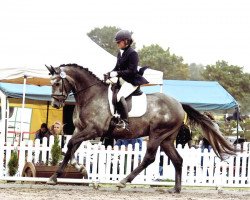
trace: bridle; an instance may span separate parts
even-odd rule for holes
[[[62,82],[62,93],[60,94],[52,94],[51,97],[55,99],[60,102],[60,101],[64,101],[66,100],[68,96],[72,96],[80,93],[87,90],[93,86],[97,85],[97,84],[101,83],[101,81],[95,82],[97,83],[92,84],[85,88],[81,89],[81,90],[70,93],[72,90],[68,92],[67,91],[65,95],[64,92],[64,88],[66,92],[65,81],[70,85],[70,84],[69,80],[66,78],[66,74],[62,69],[60,73],[56,72],[55,74],[60,77],[60,78]]]
[[[61,77],[62,85],[62,93],[60,94],[52,94],[51,97],[60,102],[63,101],[65,101],[67,99],[68,95],[68,93],[64,94],[64,89],[66,88],[65,85],[65,80],[70,84],[68,80],[69,79],[63,78],[60,76]],[[57,73],[55,73],[58,75],[61,75]]]

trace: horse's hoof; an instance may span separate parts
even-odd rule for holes
[[[170,194],[174,193],[178,193],[179,195],[180,192],[181,191],[175,188],[173,188],[168,190],[167,189],[168,193],[172,193]]]
[[[86,168],[82,165],[79,170],[84,176],[85,174],[86,176],[87,172]]]
[[[57,179],[52,177],[51,176],[47,182],[47,184],[52,185],[56,185],[57,183]]]
[[[94,183],[93,185],[93,189],[98,190],[100,186],[99,185],[98,183]]]
[[[123,180],[121,181],[118,183],[117,183],[116,187],[121,188],[125,188],[126,186],[126,182],[127,181]]]

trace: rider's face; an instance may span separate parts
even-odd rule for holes
[[[117,44],[118,48],[121,49],[125,48],[126,46],[126,44],[124,40],[120,40],[122,41],[118,41]]]

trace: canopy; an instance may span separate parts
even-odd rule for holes
[[[171,96],[175,98],[182,103],[188,104],[195,108],[199,110],[224,110],[233,108],[237,106],[237,102],[218,82],[208,81],[192,81],[170,80],[163,80],[163,93],[167,95]],[[41,86],[27,85],[26,90],[26,99],[38,100],[51,101],[51,86]],[[23,85],[19,84],[0,83],[0,89],[6,96],[11,97],[18,98],[22,98],[22,93]],[[154,93],[160,91],[160,86],[148,86],[146,87],[142,87],[143,91],[148,94]],[[72,96],[68,101],[74,101]]]
[[[49,44],[44,43],[44,45],[36,46],[36,44],[29,46],[17,45],[9,43],[3,43],[0,47],[0,56],[1,54],[0,67],[1,71],[0,76],[0,82],[23,83],[24,76],[27,77],[27,84],[40,85],[50,85],[48,71],[44,64],[51,65],[56,67],[62,64],[74,63],[87,68],[101,79],[103,79],[103,74],[113,69],[116,63],[116,57],[112,55],[92,41],[89,37],[80,35],[75,35],[74,38],[68,38],[65,41],[61,41],[61,45],[54,46],[53,43]],[[153,70],[145,70],[145,78],[152,84],[162,84],[163,78],[163,74],[161,71]],[[8,47],[12,45],[12,48]]]
[[[163,93],[172,97],[176,98],[179,102],[191,105],[193,107],[198,110],[208,111],[211,110],[225,110],[233,108],[237,106],[237,102],[218,82],[212,81],[195,81],[173,80],[163,80]],[[158,92],[160,87],[158,86],[148,86],[141,89],[148,94]]]
[[[51,99],[51,95],[52,89],[51,91],[51,86],[43,86],[27,85],[26,88],[26,99],[36,100],[43,101],[50,101]],[[18,98],[23,98],[23,85],[21,84],[4,83],[0,83],[0,89],[7,97]]]

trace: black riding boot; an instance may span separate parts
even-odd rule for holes
[[[121,107],[121,112],[120,110],[121,120],[118,122],[117,127],[117,128],[122,129],[129,131],[128,115],[128,111],[127,104],[124,97],[121,97],[120,101],[121,105],[120,103]]]

